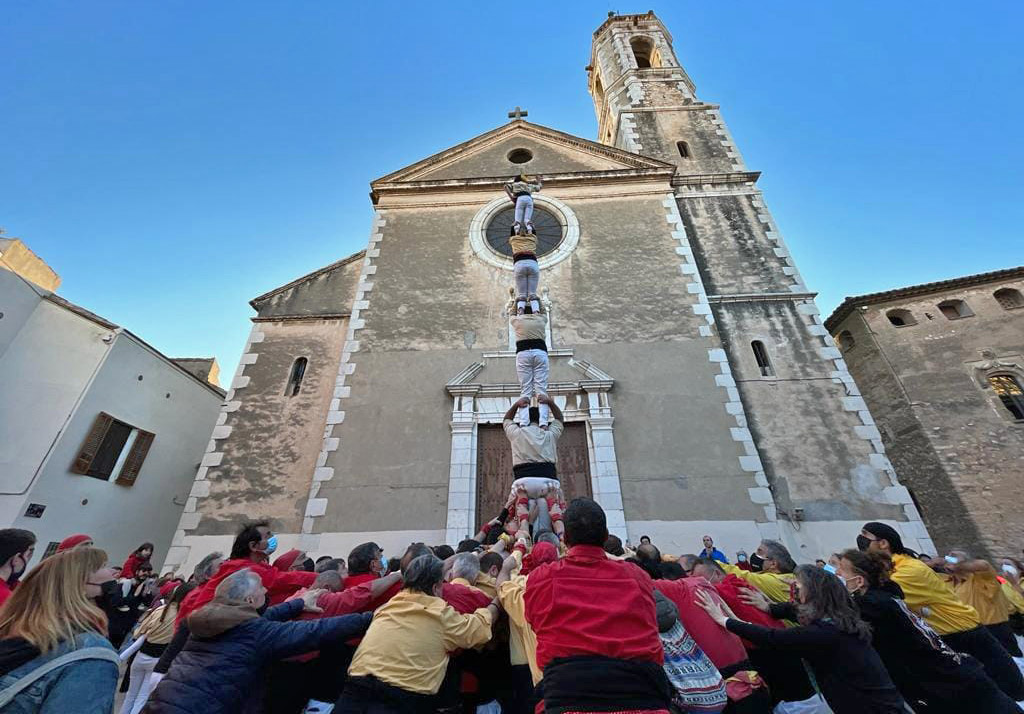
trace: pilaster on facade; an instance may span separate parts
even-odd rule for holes
[[[344,422],[345,414],[343,403],[351,394],[349,379],[356,369],[355,355],[360,351],[358,332],[366,326],[362,315],[370,306],[370,295],[374,285],[372,278],[378,272],[374,261],[380,254],[380,246],[386,221],[382,210],[375,210],[369,239],[358,281],[350,319],[344,343],[331,401],[328,410],[321,448],[312,477],[302,524],[299,547],[308,552],[316,551],[320,543],[320,535],[314,532],[316,521],[327,513],[328,498],[320,496],[321,485],[335,478],[334,468],[326,465],[330,455],[340,447],[341,439],[335,433],[337,427]]]
[[[717,340],[708,350],[709,361],[719,365],[720,374],[715,377],[716,386],[726,391],[725,411],[735,420],[736,427],[730,428],[730,438],[739,444],[743,452],[738,458],[741,471],[751,474],[755,485],[747,489],[751,503],[762,507],[767,523],[758,525],[765,537],[773,537],[777,529],[772,529],[777,517],[775,504],[758,450],[747,424],[746,414],[724,350],[717,346]],[[666,218],[672,229],[672,237],[680,243],[675,252],[681,256],[680,270],[687,283],[688,292],[696,296],[697,302],[690,307],[696,315],[702,316],[707,324],[698,327],[701,337],[712,338],[715,320],[674,195],[670,192],[663,202],[666,211]]]
[[[165,568],[175,569],[188,562],[190,547],[186,542],[186,536],[198,527],[201,517],[198,507],[200,500],[210,496],[211,483],[208,477],[210,469],[219,467],[223,461],[224,455],[223,444],[230,436],[233,428],[229,423],[232,414],[241,408],[245,388],[250,384],[250,378],[244,374],[246,366],[256,363],[259,355],[256,347],[266,338],[259,323],[254,323],[225,399],[213,430],[205,453],[202,458],[167,555],[164,564]]]

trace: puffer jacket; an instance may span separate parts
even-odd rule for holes
[[[292,600],[270,609],[261,618],[253,607],[214,601],[189,616],[187,623],[191,632],[190,638],[176,658],[166,676],[153,691],[142,714],[236,714],[262,711],[262,669],[271,662],[360,636],[366,631],[372,618],[372,613],[346,615],[308,621],[286,622],[277,621],[297,617],[303,610],[302,600]]]
[[[61,712],[80,714],[109,714],[113,707],[118,678],[118,666],[110,660],[86,659],[72,662],[48,673],[22,691],[2,710],[4,714],[54,714]],[[42,665],[73,650],[99,646],[114,651],[108,640],[101,635],[92,632],[79,634],[73,642],[64,640],[53,650],[43,655],[34,647],[19,637],[0,641],[0,690],[4,690]]]

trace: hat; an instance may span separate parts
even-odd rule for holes
[[[867,531],[878,538],[887,540],[893,554],[902,554],[908,552],[904,546],[901,537],[897,531],[889,525],[879,522],[868,522],[863,526],[863,530]]]
[[[678,606],[655,588],[654,593],[656,608],[656,615],[659,632],[665,633],[672,628],[678,620]]]
[[[94,541],[91,536],[84,534],[74,534],[63,539],[58,545],[57,552],[62,552],[73,548],[84,543]]]

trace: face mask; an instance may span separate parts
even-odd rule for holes
[[[858,535],[856,539],[857,546],[860,551],[867,551],[869,548],[872,541],[868,538],[862,535]]]
[[[845,584],[845,580],[842,576],[838,576],[836,568],[830,564],[823,565],[823,570],[839,577]]]
[[[959,559],[954,556],[948,555],[944,558],[947,563],[955,565],[959,562]]]
[[[743,553],[738,553],[737,556],[737,561],[740,562],[746,562],[747,558],[745,554]]]
[[[268,538],[267,543],[267,547],[263,552],[268,555],[272,554],[277,548],[278,542],[275,534]]]
[[[386,572],[388,567],[388,562],[386,557],[382,554],[380,559],[380,563],[382,570],[382,572]]]
[[[1001,567],[1004,572],[1011,576],[1016,577],[1019,575],[1019,571],[1015,566],[1008,564],[1003,564]]]
[[[750,557],[749,561],[753,572],[758,572],[762,571],[764,561],[757,553],[753,553]]]

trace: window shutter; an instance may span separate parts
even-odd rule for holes
[[[129,486],[133,485],[139,473],[153,441],[156,436],[152,433],[140,430],[121,470],[115,481],[117,484]]]
[[[83,474],[87,473],[113,421],[112,417],[102,411],[97,417],[79,453],[70,470],[74,473]]]

